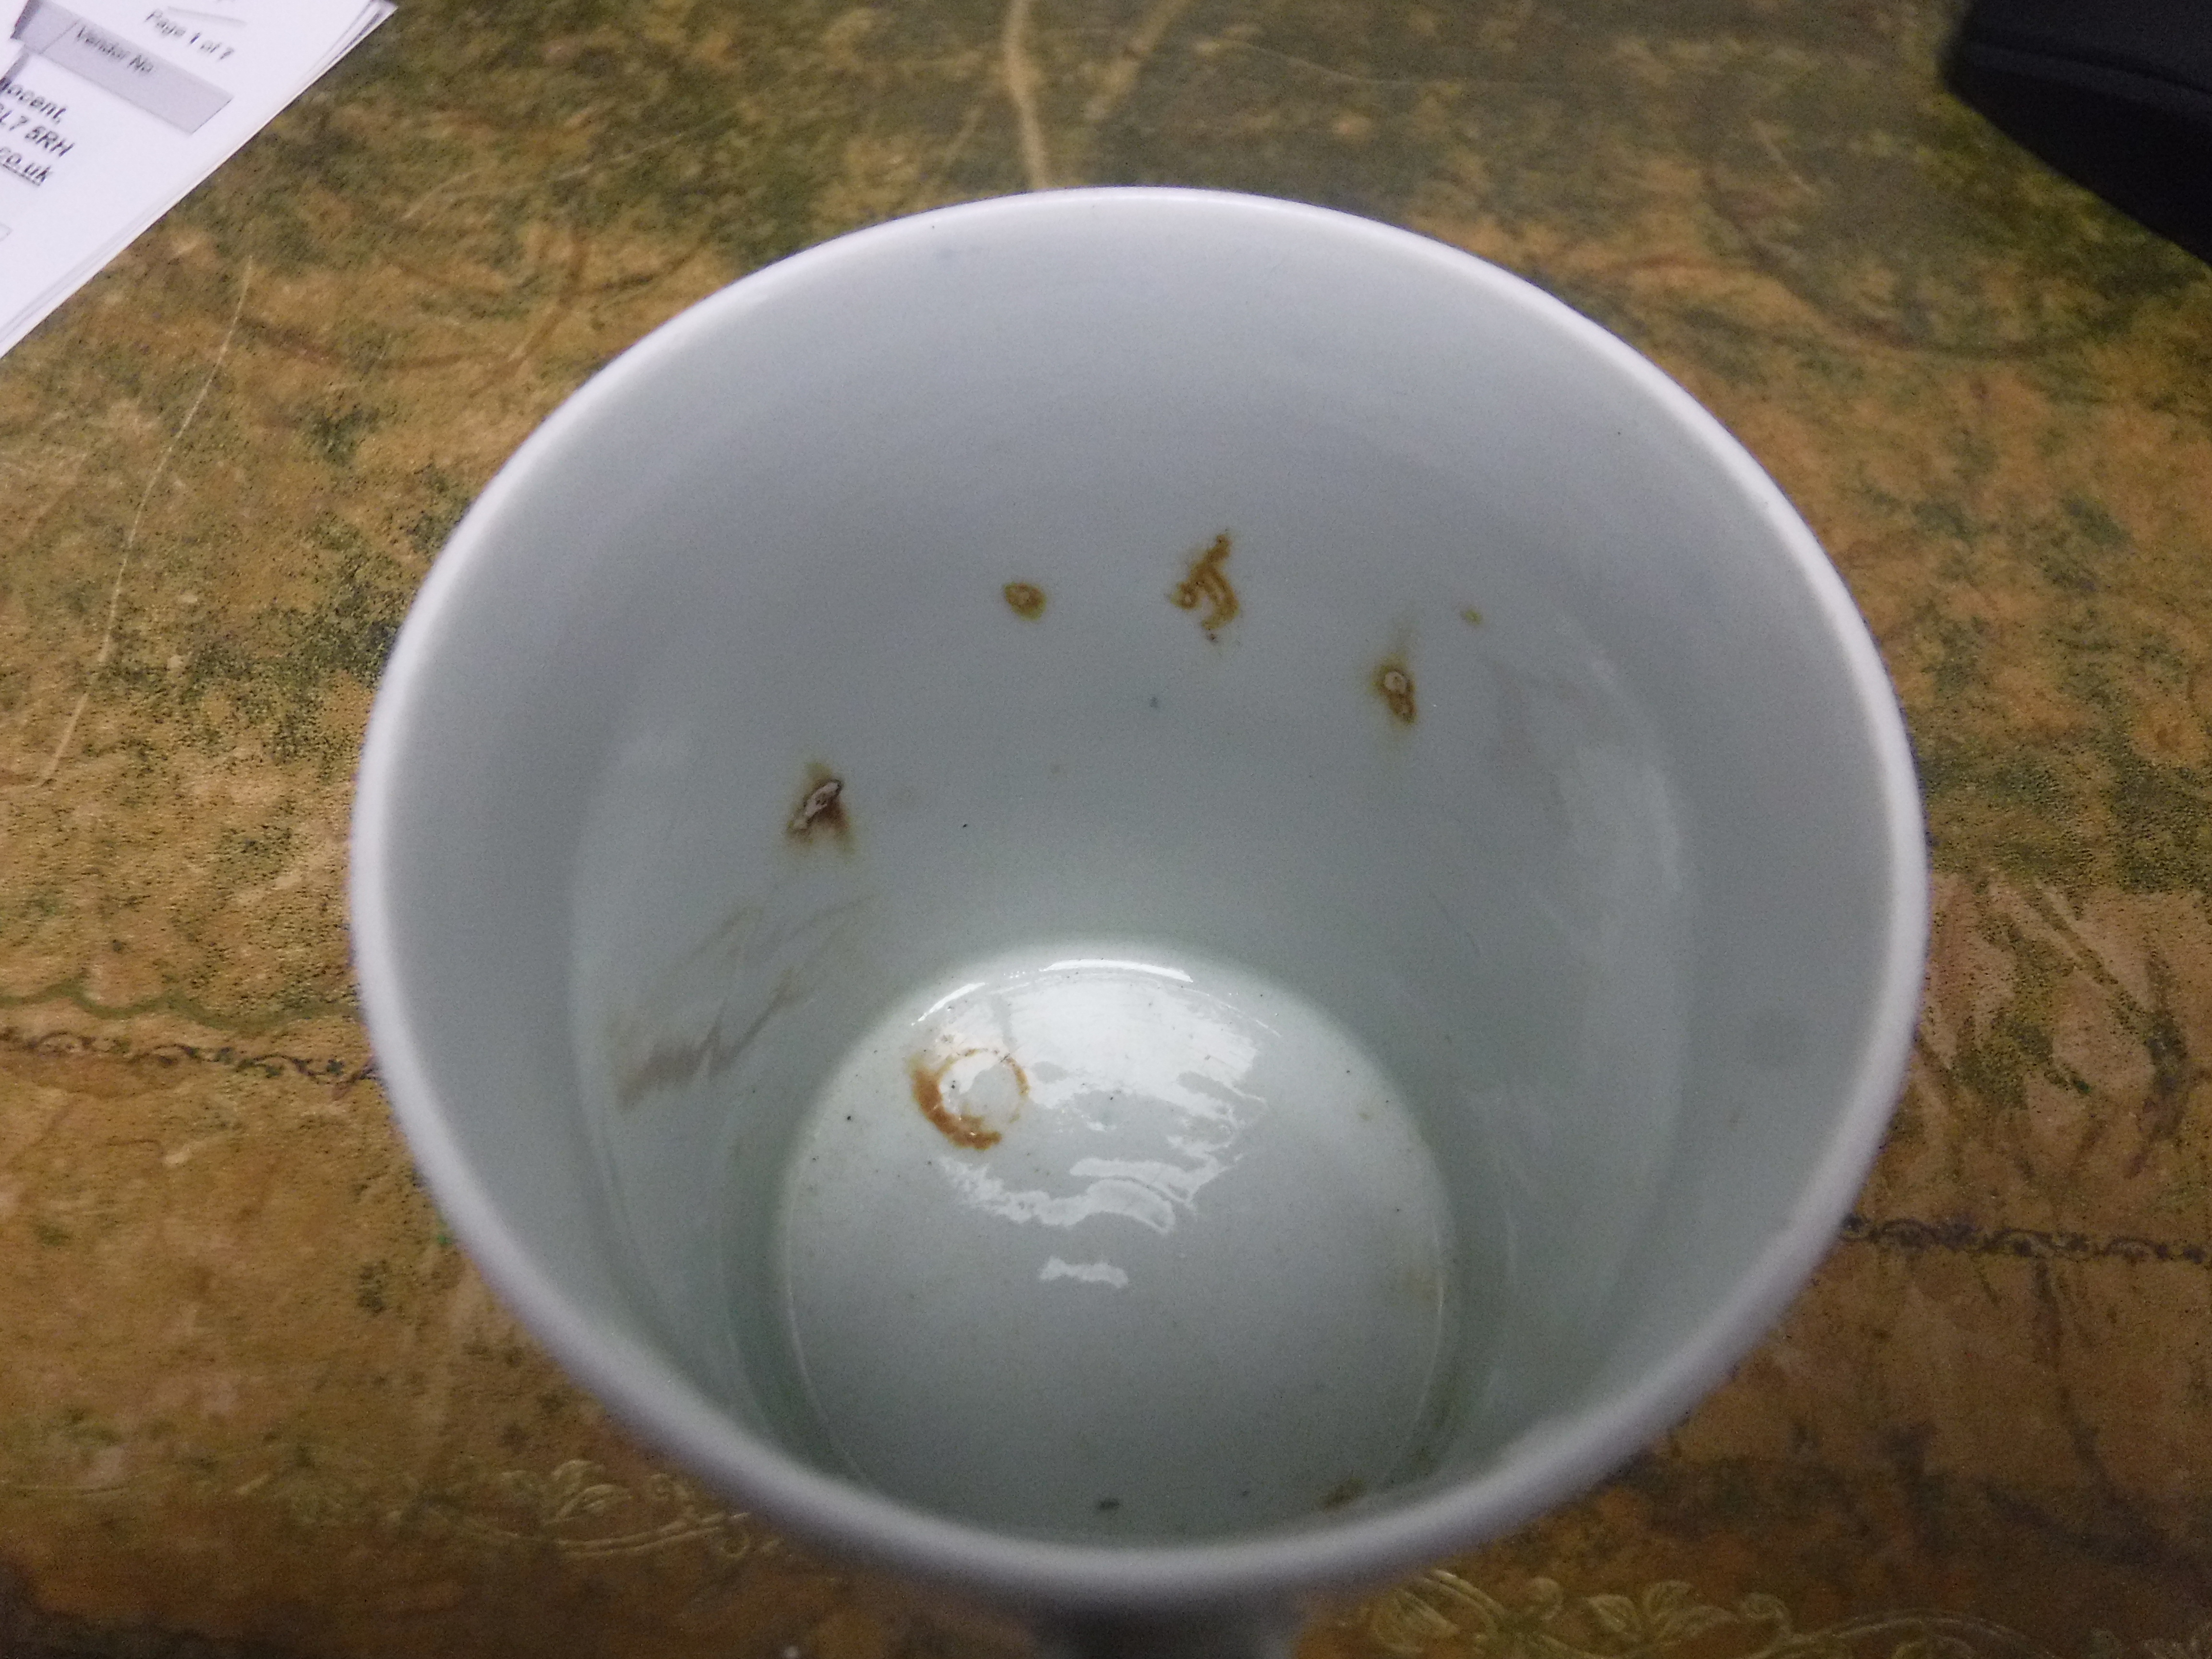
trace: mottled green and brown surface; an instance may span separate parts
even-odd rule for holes
[[[1483,1655],[1505,1659],[2212,1659],[2212,274],[2054,178],[1937,92],[1938,0],[905,0],[896,5],[404,0],[398,17],[4,361],[0,385],[0,1655],[748,1656],[821,1659],[1018,1650],[1006,1630],[794,1550],[632,1447],[489,1298],[417,1187],[372,1075],[348,969],[341,878],[351,767],[373,684],[410,596],[458,513],[534,422],[642,331],[748,269],[852,227],[932,204],[1055,183],[1174,180],[1306,198],[1419,228],[1532,276],[1651,353],[1741,434],[1804,509],[1868,612],[1905,699],[1929,795],[1937,918],[1926,1017],[1901,1116],[1856,1217],[1791,1317],[1714,1400],[1598,1493],[1516,1536],[1311,1624],[1307,1659]]]

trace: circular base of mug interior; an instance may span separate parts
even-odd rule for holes
[[[921,1506],[1000,1529],[1128,1541],[1235,1534],[1346,1508],[1417,1471],[1438,1436],[1458,1308],[1451,1213],[1435,1161],[1389,1075],[1346,1030],[1305,1000],[1239,967],[1120,943],[1068,942],[974,962],[907,998],[846,1053],[817,1098],[786,1178],[780,1241],[789,1341],[824,1435],[860,1480]]]

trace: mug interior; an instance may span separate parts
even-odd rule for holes
[[[528,444],[458,532],[396,653],[363,773],[362,975],[393,1093],[434,1187],[570,1363],[720,1475],[819,1518],[823,1492],[872,1493],[838,1523],[919,1512],[987,1535],[1115,1548],[1281,1538],[1419,1511],[1541,1465],[1516,1504],[1547,1498],[1626,1449],[1720,1373],[1814,1261],[1880,1133],[1910,1027],[1923,884],[1909,765],[1880,666],[1833,570],[1765,477],[1685,396],[1614,340],[1511,277],[1422,240],[1306,208],[1182,192],[1109,191],[955,209],[844,240],[737,284],[619,361]]]

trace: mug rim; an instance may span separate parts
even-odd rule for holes
[[[1042,1608],[1172,1613],[1369,1582],[1502,1534],[1589,1488],[1692,1409],[1768,1331],[1830,1249],[1880,1144],[1900,1089],[1919,1009],[1929,908],[1920,793],[1902,714],[1875,645],[1839,574],[1778,486],[1720,421],[1648,358],[1559,299],[1475,255],[1413,232],[1319,206],[1224,191],[1133,185],[1030,193],[949,206],[853,232],[756,270],[677,314],[591,376],[523,441],[462,518],[417,593],[379,683],[360,764],[350,836],[349,903],[356,973],[378,1068],[407,1144],[447,1224],[485,1279],[568,1371],[631,1430],[719,1492],[756,1506],[772,1524],[881,1566]],[[410,1024],[389,848],[426,682],[437,676],[468,572],[537,474],[629,387],[817,269],[957,228],[972,232],[1000,222],[1124,212],[1244,216],[1365,246],[1382,259],[1427,262],[1565,337],[1672,422],[1765,523],[1777,553],[1794,565],[1844,665],[1880,782],[1890,890],[1867,1021],[1850,1088],[1839,1095],[1824,1146],[1787,1216],[1721,1303],[1635,1385],[1559,1422],[1557,1433],[1503,1465],[1383,1510],[1241,1538],[1182,1543],[1085,1544],[1001,1532],[926,1511],[807,1465],[719,1410],[658,1352],[594,1325],[517,1238],[449,1126],[453,1111]]]

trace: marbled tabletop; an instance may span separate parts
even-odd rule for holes
[[[387,1116],[349,978],[343,883],[351,771],[373,684],[410,597],[461,508],[530,428],[609,356],[687,304],[758,264],[858,225],[950,201],[1076,182],[1179,182],[1308,198],[1413,228],[1528,275],[1650,353],[1723,418],[1801,505],[1870,618],[1906,708],[1929,798],[1937,916],[1926,1006],[1906,1093],[1880,1165],[1814,1285],[1726,1388],[1589,1498],[1380,1595],[1313,1612],[1306,1659],[2212,1659],[2212,273],[2044,169],[1940,92],[1938,0],[404,0],[398,15],[0,364],[0,1656],[371,1656],[1018,1654],[1020,1637],[987,1617],[803,1553],[635,1446],[522,1334],[444,1233]]]

